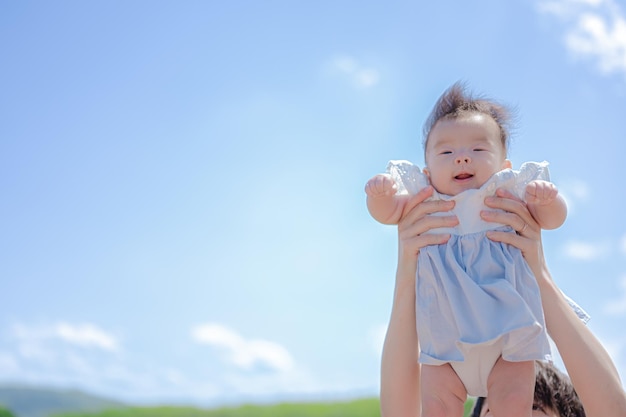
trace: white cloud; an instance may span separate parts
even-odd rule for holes
[[[351,74],[358,70],[358,65],[356,61],[351,57],[345,56],[337,57],[332,61],[332,66],[338,70],[344,73]]]
[[[562,19],[573,19],[582,10],[600,7],[608,3],[612,0],[537,0],[537,7],[540,12],[554,15]]]
[[[618,72],[626,73],[626,20],[622,17],[615,17],[613,23],[612,29],[609,22],[604,18],[598,15],[588,13],[581,16],[577,27],[568,34],[566,38],[566,44],[571,50],[581,56],[585,57],[596,58],[599,69],[604,73],[607,74]]]
[[[0,363],[2,377],[36,384],[67,385],[75,384],[96,386],[108,380],[107,370],[119,361],[120,345],[116,338],[94,324],[73,324],[62,322],[35,325],[16,322],[10,326],[6,346],[9,352]],[[5,341],[0,339],[0,346]]]
[[[626,275],[623,275],[619,283],[621,290],[621,295],[619,298],[609,301],[605,306],[604,310],[607,314],[614,315],[622,315],[626,314]]]
[[[616,2],[612,0],[539,0],[538,5],[539,11],[557,17],[565,26],[565,32],[564,39],[566,47],[577,57],[590,59],[595,62],[599,70],[605,74],[621,73],[626,76],[626,18]]]
[[[93,324],[88,323],[75,325],[63,322],[50,325],[34,326],[27,326],[19,323],[15,323],[12,328],[14,337],[20,341],[25,346],[29,346],[34,350],[42,341],[53,339],[59,340],[68,344],[83,347],[92,347],[113,352],[119,350],[119,343],[115,337]]]
[[[0,332],[0,381],[17,381],[29,384],[47,386],[74,387],[124,400],[135,402],[153,402],[157,400],[193,400],[199,403],[217,399],[227,391],[205,375],[195,369],[187,369],[191,377],[186,376],[184,372],[170,367],[155,365],[150,352],[142,351],[134,354],[122,349],[117,339],[94,324],[74,324],[61,321],[60,322],[36,325],[20,323],[13,323],[6,333]]]
[[[590,186],[584,181],[576,179],[570,179],[561,182],[558,184],[559,192],[566,202],[568,207],[568,211],[571,213],[575,212],[577,202],[584,202],[589,200],[590,194]]]
[[[563,248],[563,253],[568,257],[583,261],[592,261],[606,257],[610,251],[610,246],[605,243],[594,243],[578,241],[570,241],[565,244]]]
[[[98,391],[102,387],[107,386],[109,368],[121,360],[119,341],[114,337],[94,324],[73,324],[65,322],[49,323],[35,325],[16,322],[11,325],[0,340],[0,344],[7,353],[0,355],[0,376],[9,380],[41,385],[81,386]],[[115,383],[109,385],[114,387]]]
[[[60,323],[55,326],[56,335],[64,341],[77,345],[88,347],[95,347],[109,351],[117,351],[119,348],[116,338],[96,326],[92,324],[74,325],[66,323]]]
[[[379,79],[378,71],[371,69],[360,69],[355,75],[355,79],[358,86],[365,87],[370,87],[378,83]]]
[[[590,189],[588,184],[584,181],[576,179],[572,179],[570,180],[566,180],[559,184],[559,192],[566,194],[569,200],[574,200],[584,201],[588,200],[590,193]]]
[[[213,323],[208,323],[197,326],[192,329],[192,338],[199,343],[210,345],[220,348],[225,351],[230,361],[241,369],[249,370],[259,366],[264,368],[268,368],[272,370],[285,372],[290,370],[294,367],[294,362],[289,352],[282,346],[274,342],[263,340],[247,340],[234,331],[222,325]]]
[[[7,332],[0,332],[0,381],[18,381],[29,384],[68,387],[75,387],[136,403],[160,401],[187,401],[204,405],[227,398],[238,398],[242,395],[259,396],[292,393],[328,393],[334,387],[326,381],[319,381],[307,370],[295,364],[291,354],[282,346],[274,342],[243,337],[235,331],[225,326],[210,323],[194,327],[192,334],[194,342],[214,347],[226,354],[227,361],[215,368],[215,358],[207,357],[205,349],[192,349],[197,356],[189,361],[190,351],[183,347],[185,358],[177,357],[176,349],[169,350],[172,357],[155,358],[152,351],[132,351],[128,348],[122,349],[117,340],[96,325],[74,324],[61,321],[55,323],[39,325],[16,323],[9,327]]]
[[[337,73],[348,78],[349,81],[356,87],[362,89],[371,88],[380,82],[380,76],[377,70],[362,66],[355,58],[348,56],[340,56],[331,60],[328,66],[333,73]]]

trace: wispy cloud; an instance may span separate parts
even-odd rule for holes
[[[283,346],[271,341],[254,339],[246,339],[233,330],[225,326],[214,323],[205,323],[197,326],[192,329],[192,337],[196,342],[220,348],[226,355],[229,361],[240,368],[246,370],[253,369],[259,367],[276,371],[288,371],[292,369],[295,364],[291,355]]]
[[[296,364],[290,353],[282,346],[272,341],[246,338],[231,328],[215,323],[205,323],[193,328],[190,339],[181,342],[186,355],[198,355],[192,368],[181,366],[174,348],[170,350],[172,356],[155,358],[152,351],[132,352],[132,346],[138,342],[135,338],[126,347],[109,332],[95,324],[79,324],[60,321],[52,324],[26,324],[18,321],[0,331],[0,381],[21,381],[28,384],[75,387],[121,399],[135,402],[174,401],[191,401],[204,404],[240,396],[279,395],[287,393],[327,393],[339,388],[331,381],[318,379],[301,364]],[[206,354],[205,348],[198,349],[198,345],[207,345],[224,354],[226,359],[216,366],[219,359]]]
[[[153,364],[150,352],[131,353],[124,349],[118,338],[94,323],[71,323],[64,320],[53,323],[35,324],[16,322],[0,332],[0,381],[19,381],[29,384],[48,386],[76,387],[128,401],[150,401],[172,399],[194,399],[205,402],[216,398],[228,391],[194,370],[180,370],[164,364],[160,367]]]
[[[576,56],[593,61],[602,74],[621,74],[626,76],[626,18],[619,6],[614,0],[538,0],[538,8],[540,12],[555,16],[565,26],[564,42],[567,48]]]
[[[597,243],[578,241],[570,241],[564,244],[563,251],[564,255],[570,258],[583,261],[592,261],[604,258],[610,254],[610,245],[602,242]]]
[[[558,184],[559,192],[563,197],[566,200],[569,211],[571,212],[575,211],[576,205],[580,202],[584,203],[589,200],[590,192],[590,187],[586,182],[578,179],[569,179]]]
[[[3,379],[24,381],[33,384],[72,386],[81,386],[98,392],[104,387],[123,386],[130,381],[123,381],[116,375],[111,374],[109,370],[124,366],[119,362],[123,360],[124,353],[119,338],[94,323],[71,323],[64,321],[53,323],[33,324],[21,322],[15,322],[8,326],[0,335],[0,375]]]
[[[619,286],[621,290],[621,295],[617,298],[610,301],[606,304],[604,309],[607,314],[614,315],[622,315],[626,314],[626,275],[624,275],[619,282]]]
[[[96,348],[108,351],[114,352],[119,350],[119,342],[116,337],[100,328],[96,325],[90,323],[78,324],[71,324],[64,322],[60,322],[55,324],[39,326],[29,326],[19,323],[15,323],[12,328],[13,336],[25,345],[36,345],[40,343],[33,343],[51,339],[55,339],[73,345],[88,348]]]
[[[109,351],[117,351],[119,348],[118,340],[112,335],[96,326],[92,324],[73,325],[66,323],[60,323],[55,326],[54,330],[57,336],[66,342],[81,346],[90,347],[94,347]]]
[[[626,255],[626,234],[624,234],[621,239],[620,244],[620,249],[622,254],[625,255]]]
[[[338,74],[346,78],[351,84],[357,88],[362,89],[370,88],[378,84],[380,80],[380,76],[378,71],[372,68],[365,67],[354,58],[350,56],[345,55],[332,58],[327,66],[330,70],[331,73]]]
[[[115,336],[92,323],[73,324],[61,321],[59,322],[33,325],[16,322],[11,325],[7,334],[8,342],[6,346],[11,347],[4,352],[0,366],[8,372],[1,372],[4,376],[19,375],[21,379],[26,379],[58,382],[65,381],[79,381],[86,378],[94,381],[103,378],[110,364],[118,360],[122,351],[121,344]]]

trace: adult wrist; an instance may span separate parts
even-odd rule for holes
[[[397,280],[408,280],[415,281],[417,269],[417,256],[406,256],[400,258],[398,262],[396,277]]]

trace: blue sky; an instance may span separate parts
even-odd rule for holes
[[[626,224],[623,220],[626,87],[626,4],[612,0],[380,2],[347,1],[5,1],[0,7],[0,289],[0,381],[79,388],[137,403],[188,403],[202,405],[284,399],[330,399],[377,395],[381,343],[390,310],[396,255],[395,229],[372,221],[365,208],[363,185],[391,159],[408,159],[422,166],[421,127],[437,96],[456,80],[466,80],[471,88],[516,108],[518,117],[510,157],[515,167],[528,160],[549,160],[553,180],[567,199],[571,212],[563,228],[545,233],[546,252],[554,277],[564,290],[592,315],[590,325],[609,350],[624,379],[626,367]]]

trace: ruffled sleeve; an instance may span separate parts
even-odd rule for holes
[[[568,303],[569,305],[583,323],[587,324],[591,317],[590,316],[587,312],[574,301],[564,293],[563,294],[563,295]]]
[[[427,176],[423,174],[419,167],[406,160],[390,160],[386,170],[391,176],[398,186],[397,194],[408,194],[413,195],[430,184]]]
[[[548,167],[549,163],[546,161],[541,162],[525,162],[520,168],[516,176],[517,177],[513,189],[514,194],[523,199],[525,195],[526,186],[530,181],[539,180],[550,181],[550,175]]]

